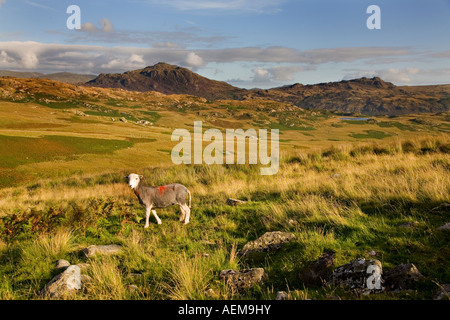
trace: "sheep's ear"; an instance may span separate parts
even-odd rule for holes
[[[128,179],[128,175],[123,177],[126,179]]]

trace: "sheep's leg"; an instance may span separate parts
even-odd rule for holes
[[[184,224],[188,224],[189,223],[190,215],[190,208],[186,205],[181,206],[185,209],[183,210],[185,218],[184,220]]]
[[[157,215],[156,211],[155,210],[151,210],[151,211],[156,219],[158,224],[162,224],[162,222],[158,216]]]
[[[151,206],[147,206],[149,207],[146,207],[146,219],[144,228],[148,228],[149,226],[149,218],[152,207]]]
[[[179,220],[181,222],[185,219],[186,213],[186,212],[183,205],[181,205],[179,206],[181,213]]]

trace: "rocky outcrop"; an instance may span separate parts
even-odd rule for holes
[[[385,284],[386,290],[395,291],[406,290],[414,288],[415,284],[419,281],[423,279],[424,277],[419,271],[415,265],[411,263],[401,264],[394,268],[385,272],[384,277]]]
[[[114,244],[110,244],[112,245],[92,245],[86,248],[82,251],[86,258],[88,258],[97,255],[113,255],[118,254],[122,251],[122,246]]]
[[[82,285],[81,272],[80,268],[76,265],[71,265],[64,270],[64,271],[53,278],[44,288],[41,292],[41,295],[48,298],[62,298],[66,297],[71,294],[72,294],[81,289]]]
[[[332,272],[332,268],[334,264],[335,255],[334,251],[329,250],[323,253],[321,257],[317,260],[312,263],[307,269],[300,274],[300,278],[306,286],[321,285],[327,280]]]
[[[376,260],[368,260],[360,258],[361,259],[356,259],[333,270],[330,280],[334,285],[340,285],[349,289],[354,289],[357,293],[366,294],[384,291],[382,275],[382,266],[380,261]]]
[[[226,204],[232,206],[236,206],[242,204],[243,204],[246,202],[241,200],[229,198],[228,200],[227,198]]]
[[[244,245],[244,247],[238,252],[238,256],[242,258],[251,258],[255,257],[258,253],[262,253],[279,250],[282,246],[284,244],[289,242],[295,238],[295,234],[285,232],[277,231],[272,232],[267,232],[259,238]]]
[[[265,272],[263,268],[253,268],[251,269],[244,269],[239,271],[231,269],[221,271],[219,276],[221,280],[225,281],[225,282],[231,290],[236,291],[241,291],[249,288],[257,284],[262,284],[268,277],[267,273]]]

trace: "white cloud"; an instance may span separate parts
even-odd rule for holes
[[[132,63],[142,64],[145,63],[144,58],[143,60],[143,55],[132,54],[129,60]]]
[[[101,28],[97,28],[93,23],[89,22],[84,23],[81,27],[81,30],[87,32],[94,32],[99,31],[108,32],[112,32],[114,29],[113,24],[109,19],[105,18],[103,18],[100,22]]]
[[[22,54],[21,60],[25,68],[30,69],[34,69],[38,66],[39,62],[39,61],[35,53],[33,52],[27,52]]]
[[[194,69],[200,67],[204,65],[204,61],[203,60],[200,56],[193,52],[189,52],[184,62],[186,66],[190,67]]]
[[[253,82],[273,82],[271,81],[279,82],[294,81],[293,75],[302,71],[313,70],[315,67],[306,67],[302,66],[290,65],[284,65],[282,66],[277,66],[266,68],[257,67],[252,70],[253,74],[254,72]]]
[[[269,71],[260,67],[256,67],[258,68],[254,68],[252,71],[254,74],[253,80],[254,82],[269,81],[270,74]]]

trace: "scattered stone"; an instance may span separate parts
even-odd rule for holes
[[[112,245],[92,245],[84,249],[83,252],[86,258],[93,257],[91,256],[98,255],[112,255],[120,253],[122,249],[122,246],[114,244],[110,244]]]
[[[332,273],[330,279],[333,284],[341,285],[347,288],[354,289],[357,293],[368,294],[383,291],[382,266],[380,261],[376,260],[368,260],[362,258],[356,259],[335,269]]]
[[[450,300],[450,284],[443,284],[445,285],[440,285],[439,288],[433,298],[435,300]]]
[[[371,250],[367,253],[371,256],[376,256],[377,254],[377,252],[373,250]]]
[[[220,273],[220,279],[226,282],[226,283],[232,290],[239,291],[249,288],[257,284],[263,283],[268,277],[263,268],[253,268],[251,269],[244,269],[239,271],[230,269],[226,270],[222,270]]]
[[[65,271],[60,274],[56,276],[42,289],[41,294],[46,297],[53,298],[60,298],[81,289],[81,272],[79,267],[75,265],[70,265]]]
[[[133,293],[137,291],[138,289],[139,288],[135,285],[131,284],[132,285],[128,285],[127,288],[129,291]]]
[[[287,300],[289,296],[287,292],[283,291],[278,291],[277,293],[276,300]]]
[[[238,256],[243,257],[248,257],[256,253],[266,252],[273,251],[280,249],[284,243],[290,242],[291,240],[295,238],[295,234],[285,232],[277,231],[272,232],[267,232],[259,238],[244,245],[244,247],[239,251]]]
[[[228,200],[227,198],[226,204],[232,206],[236,206],[244,203],[246,202],[241,200],[229,198]]]
[[[145,126],[146,125],[150,125],[154,124],[150,122],[145,120],[140,120],[136,121],[136,124],[141,124]]]
[[[411,263],[401,264],[394,268],[385,272],[384,275],[385,286],[387,290],[394,291],[406,290],[414,288],[415,284],[424,277],[419,271],[415,265]]]
[[[71,265],[69,261],[63,259],[59,259],[56,263],[55,268],[57,269],[61,269],[65,268],[64,269],[70,266]]]
[[[419,223],[415,221],[413,222],[407,222],[403,224],[399,225],[399,227],[404,228],[413,228],[417,226],[418,224]]]
[[[119,119],[121,122],[127,123],[127,122],[126,118],[122,117]]]
[[[450,230],[450,222],[448,223],[447,223],[439,227],[438,229],[443,230]]]
[[[335,256],[335,252],[330,250],[323,253],[321,257],[317,260],[313,262],[309,268],[300,275],[300,277],[304,283],[308,286],[316,285],[320,285],[324,283],[328,279],[330,274],[331,274],[334,263]]]

